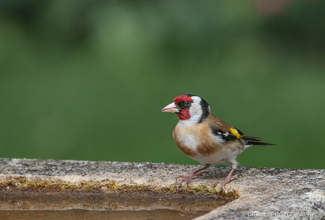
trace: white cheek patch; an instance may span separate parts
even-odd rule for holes
[[[190,119],[194,121],[195,121],[196,124],[200,119],[202,115],[202,111],[201,106],[195,103],[193,103],[190,108],[190,113],[191,117]]]

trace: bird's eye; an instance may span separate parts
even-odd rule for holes
[[[188,107],[190,104],[190,102],[189,101],[185,101],[184,104],[184,106]]]

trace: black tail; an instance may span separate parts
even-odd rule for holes
[[[250,136],[245,136],[241,138],[245,141],[246,146],[247,145],[263,146],[268,145],[274,145],[276,144],[266,143],[261,141],[262,138]]]

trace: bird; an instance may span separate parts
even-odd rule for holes
[[[226,184],[233,180],[238,179],[239,174],[233,175],[238,165],[237,158],[244,150],[252,146],[257,146],[274,145],[274,144],[262,142],[262,138],[251,136],[247,136],[241,131],[211,113],[211,109],[207,101],[199,96],[191,94],[184,94],[174,98],[172,103],[164,107],[161,111],[164,112],[174,113],[180,118],[173,132],[173,137],[176,144],[183,153],[204,165],[204,167],[194,171],[194,172],[187,176],[180,176],[176,178],[182,178],[177,187],[178,190],[184,182],[188,185],[191,180],[199,177],[206,173],[206,169],[212,164],[221,164],[229,162],[232,164],[232,169],[223,181],[217,181],[214,185],[215,188],[220,182],[219,194],[224,189]]]

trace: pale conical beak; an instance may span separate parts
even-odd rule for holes
[[[161,111],[163,112],[178,113],[179,113],[179,110],[175,103],[174,102],[164,107]]]

